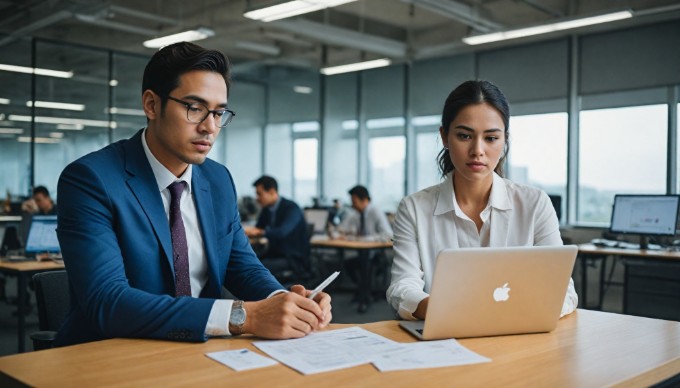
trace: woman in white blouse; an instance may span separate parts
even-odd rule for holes
[[[394,227],[394,256],[391,284],[387,291],[388,301],[403,319],[425,319],[436,257],[445,248],[562,245],[557,217],[547,194],[538,189],[518,184],[503,178],[502,166],[508,150],[509,107],[506,98],[496,86],[486,81],[467,81],[451,92],[444,105],[440,135],[444,146],[438,157],[439,167],[445,181],[404,198],[399,206]],[[562,310],[562,316],[573,312],[579,300],[570,279]]]

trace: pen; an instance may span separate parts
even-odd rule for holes
[[[338,276],[340,272],[338,271],[337,271],[332,274],[320,284],[316,287],[308,297],[309,299],[313,299],[315,297],[321,292]]]

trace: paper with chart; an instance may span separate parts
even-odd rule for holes
[[[398,343],[376,334],[355,326],[349,328],[313,333],[303,338],[279,341],[262,341],[253,343],[256,347],[282,363],[304,374],[311,374],[341,369],[369,363],[381,355],[402,351],[402,344]]]
[[[270,366],[279,364],[274,360],[244,348],[240,349],[207,353],[206,356],[231,368],[236,371],[248,370],[258,368]]]
[[[461,345],[454,339],[447,340],[431,341],[402,344],[402,350],[383,354],[373,360],[374,366],[382,372],[400,370],[417,369],[452,366],[472,364],[477,363],[489,362],[492,360],[482,356],[469,350]]]

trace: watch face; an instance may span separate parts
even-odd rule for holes
[[[246,311],[241,308],[242,309],[236,309],[232,310],[231,314],[230,321],[233,325],[242,325],[245,321],[246,317],[245,312]]]

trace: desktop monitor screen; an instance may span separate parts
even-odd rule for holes
[[[57,215],[52,215],[50,216],[33,216],[28,235],[25,247],[25,253],[49,253],[60,252],[60,249],[56,232],[57,224]]]
[[[614,233],[631,233],[645,235],[667,235],[671,236],[675,235],[680,201],[680,195],[616,195],[612,212],[610,231]]]
[[[310,208],[304,210],[304,216],[307,223],[314,225],[314,234],[322,234],[326,232],[326,228],[328,219],[329,211],[328,209],[320,209]]]

